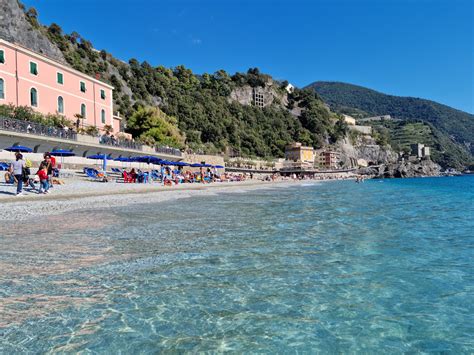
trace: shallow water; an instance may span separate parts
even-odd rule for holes
[[[150,353],[159,351],[312,352],[434,352],[469,353],[474,351],[474,221],[474,177],[368,181],[362,184],[351,182],[334,182],[235,194],[224,194],[87,212],[82,211],[30,221],[17,228],[8,223],[0,234],[0,353],[25,352],[49,352]]]

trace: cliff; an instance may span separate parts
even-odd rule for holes
[[[32,50],[43,54],[58,61],[65,62],[64,57],[58,47],[51,43],[47,37],[40,31],[32,26],[32,25],[26,18],[22,8],[19,4],[17,0],[0,0],[0,38],[12,42],[19,44]]]

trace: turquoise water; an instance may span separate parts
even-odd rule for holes
[[[474,352],[474,177],[455,177],[374,181],[357,184],[347,181],[183,199],[160,204],[122,207],[105,211],[77,212],[25,222],[21,229],[5,226],[0,235],[0,353],[29,352],[155,353],[162,351],[183,351],[293,353],[297,352],[352,353],[408,352],[469,353]]]

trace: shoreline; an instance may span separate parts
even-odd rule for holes
[[[73,211],[84,210],[104,209],[139,204],[146,204],[157,203],[198,196],[208,196],[220,193],[244,192],[262,189],[282,188],[288,186],[296,186],[305,183],[312,183],[317,184],[321,181],[299,181],[283,180],[271,182],[257,181],[218,183],[203,185],[180,185],[169,187],[158,185],[145,185],[139,184],[128,186],[125,190],[122,184],[111,184],[106,188],[100,188],[108,185],[101,183],[92,183],[88,181],[82,181],[61,186],[55,186],[51,194],[45,195],[29,194],[19,197],[12,195],[0,197],[4,208],[0,216],[0,220],[5,222],[22,221],[37,217],[57,215]],[[81,188],[71,193],[70,188],[81,186]]]

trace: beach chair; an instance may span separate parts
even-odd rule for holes
[[[98,179],[98,172],[94,169],[88,168],[84,170],[86,171],[85,172],[86,176],[90,178],[95,180]]]
[[[133,178],[132,175],[131,175],[125,171],[123,171],[123,175],[124,183],[135,183],[136,181],[137,180]]]

